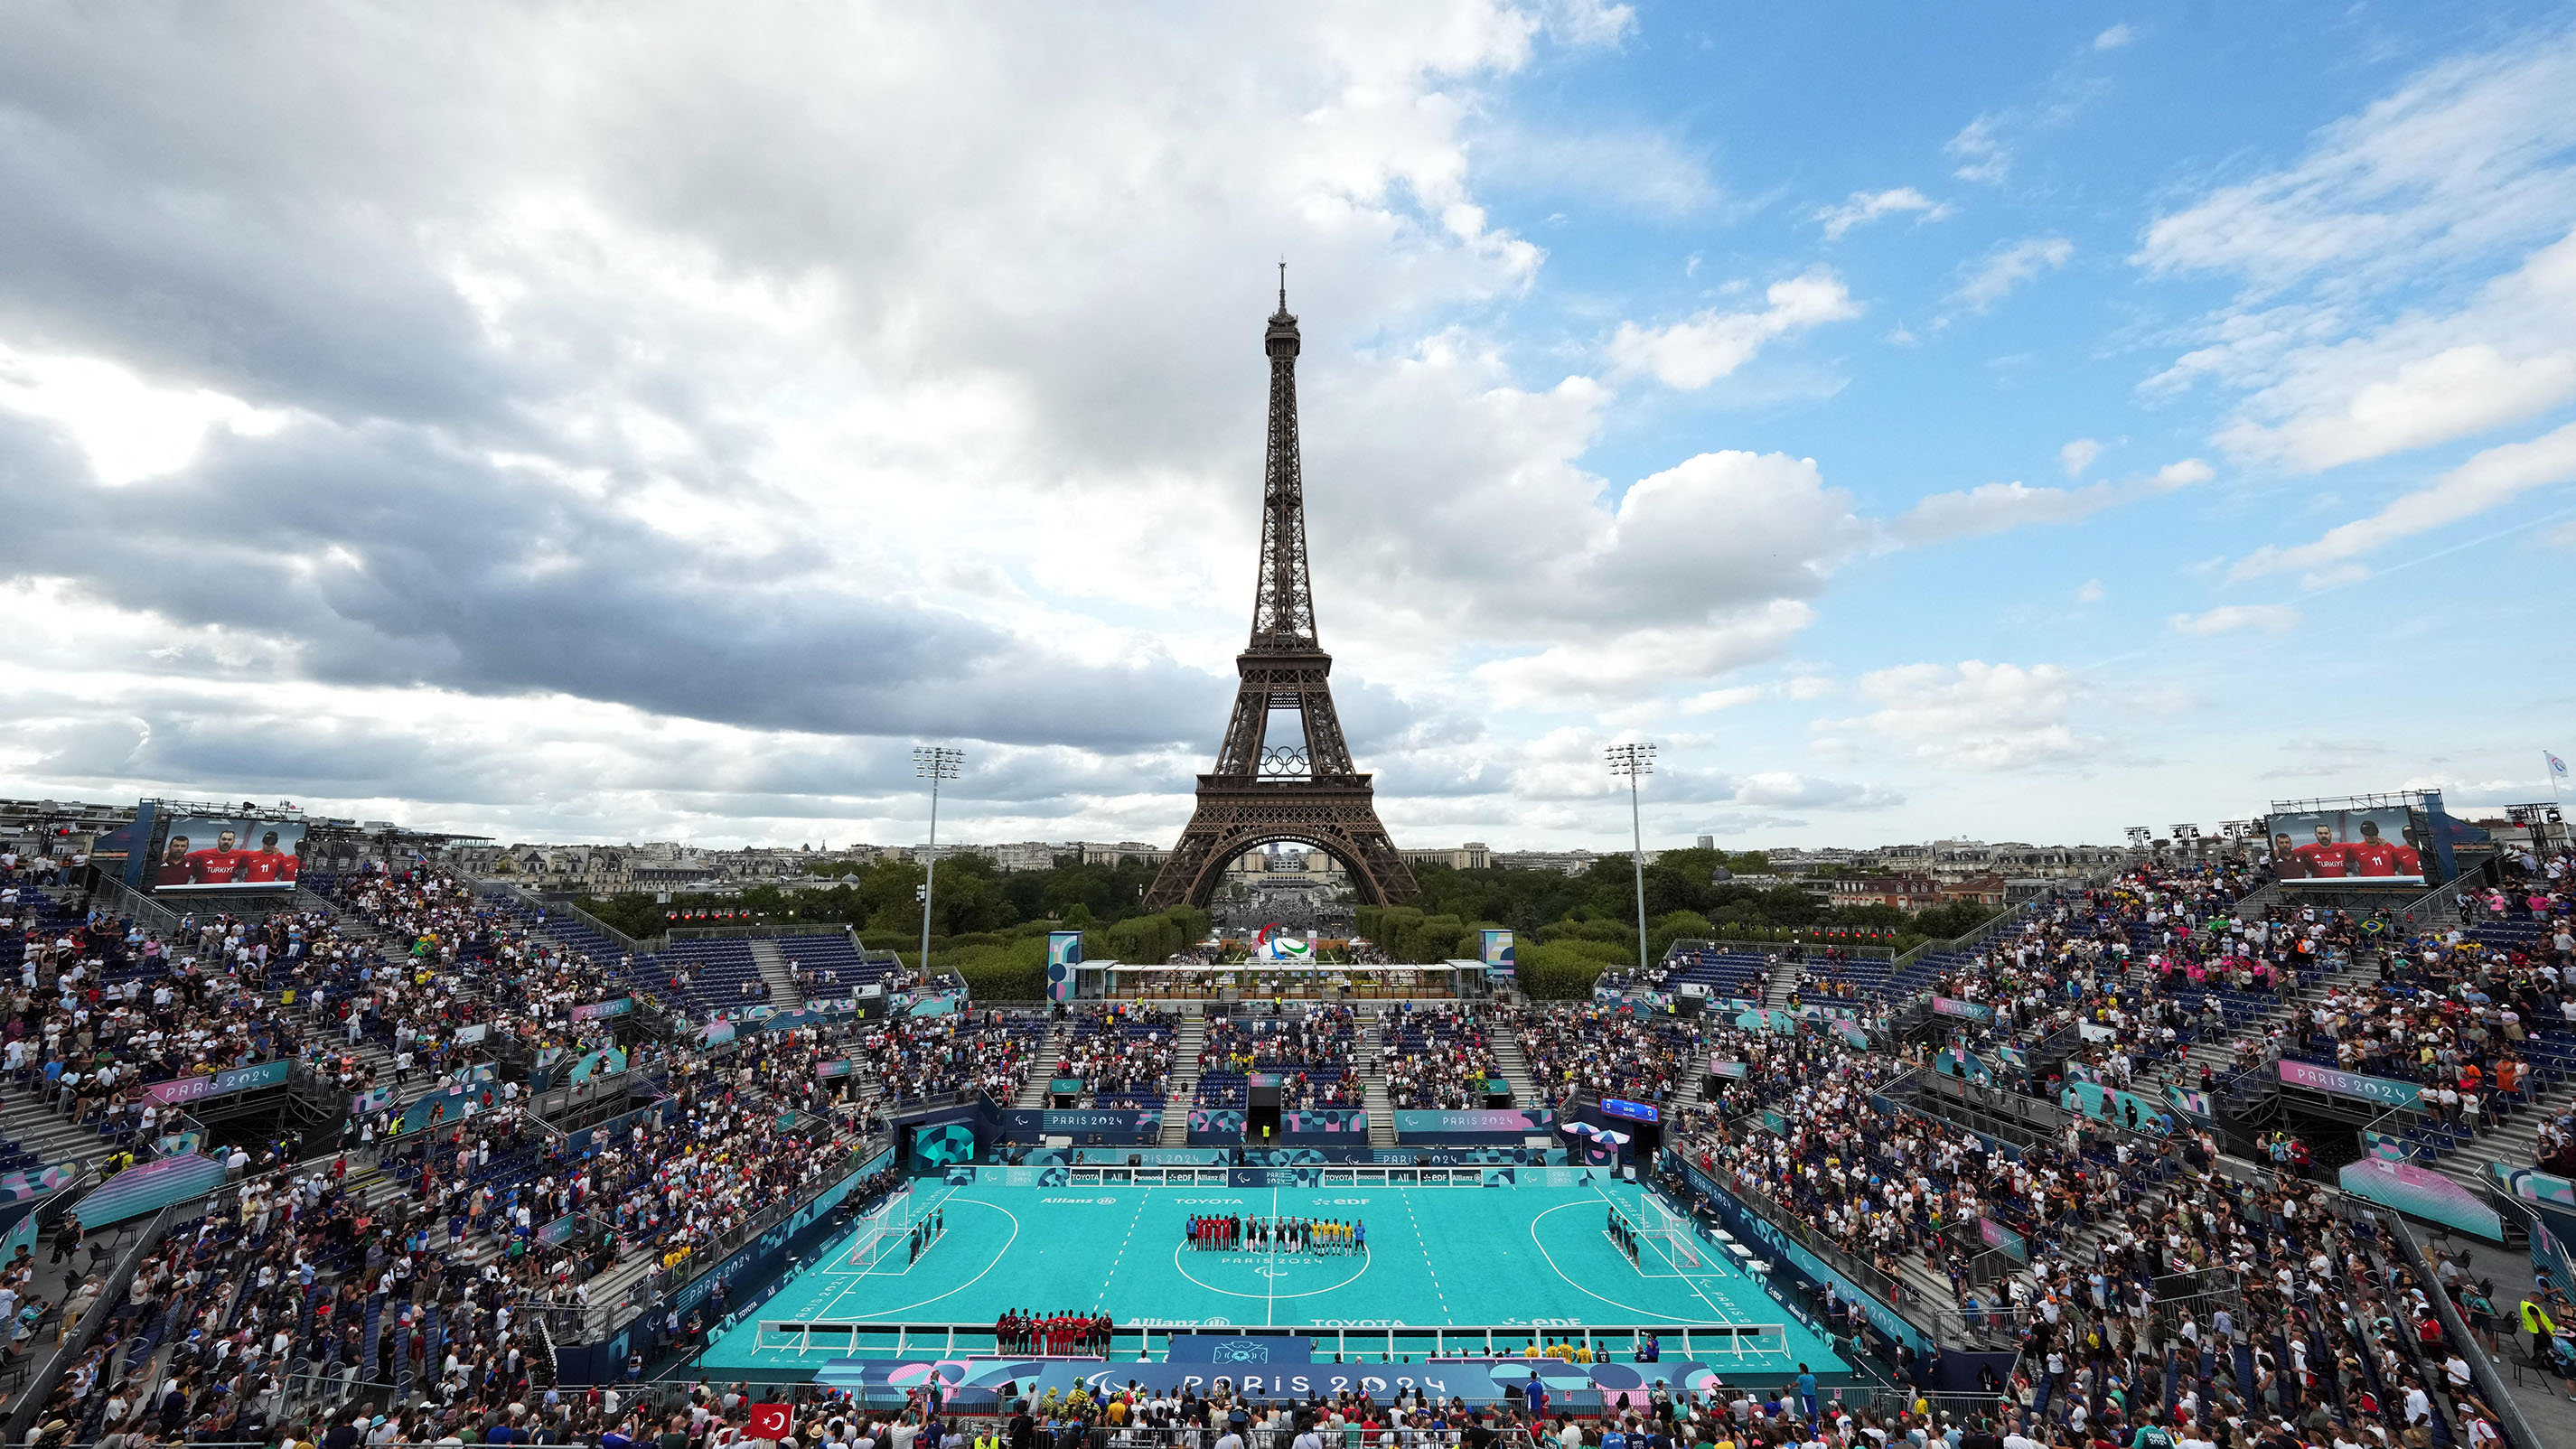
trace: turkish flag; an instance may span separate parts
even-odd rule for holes
[[[768,1440],[779,1440],[787,1438],[793,1430],[790,1405],[773,1403],[755,1403],[750,1405],[749,1416],[744,1432],[747,1437]]]

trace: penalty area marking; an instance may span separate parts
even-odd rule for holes
[[[1542,1258],[1559,1279],[1577,1291],[1623,1311],[1678,1324],[1685,1324],[1700,1320],[1652,1310],[1611,1298],[1587,1287],[1563,1270],[1546,1248],[1539,1235],[1539,1224],[1554,1213],[1577,1208],[1589,1211],[1599,1207],[1596,1202],[1578,1201],[1546,1209],[1530,1218],[1529,1235]],[[1732,1325],[1743,1321],[1725,1307],[1710,1299],[1694,1285],[1692,1291],[1718,1315],[1718,1321]]]
[[[1017,1216],[998,1204],[972,1199],[957,1199],[959,1205],[983,1208],[1002,1214],[1010,1223],[1010,1234],[985,1267],[972,1277],[940,1293],[913,1303],[881,1309],[871,1309],[866,1316],[871,1320],[892,1319],[901,1314],[962,1293],[988,1275],[1005,1260],[1021,1231],[1021,1225]],[[809,1316],[820,1319],[841,1316],[834,1312],[848,1296],[866,1280],[867,1275],[860,1274],[833,1296],[828,1309],[819,1304]]]

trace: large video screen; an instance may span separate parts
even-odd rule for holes
[[[292,888],[298,878],[305,827],[302,823],[233,818],[182,816],[172,821],[159,856],[148,874],[155,892],[241,892]]]
[[[2412,827],[2410,812],[2404,807],[2376,807],[2273,814],[2270,818],[2271,850],[2277,874],[2284,885],[2421,885],[2427,882],[2429,845]]]

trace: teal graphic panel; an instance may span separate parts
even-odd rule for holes
[[[209,1157],[185,1155],[160,1159],[119,1173],[88,1194],[72,1211],[89,1230],[197,1198],[222,1186],[225,1176],[222,1164]]]
[[[914,1154],[918,1170],[934,1170],[953,1164],[972,1163],[978,1151],[973,1126],[960,1122],[951,1122],[923,1128],[914,1137]]]

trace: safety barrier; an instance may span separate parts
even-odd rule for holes
[[[1517,1325],[1422,1326],[1398,1324],[1358,1326],[1279,1326],[1311,1339],[1317,1355],[1329,1351],[1346,1361],[1516,1358],[1541,1338],[1592,1350],[1597,1357],[1630,1353],[1643,1335],[1655,1334],[1666,1357],[1717,1364],[1786,1355],[1789,1343],[1785,1323],[1680,1325],[1662,1323],[1642,1325],[1545,1326]],[[910,1323],[815,1319],[761,1320],[755,1325],[754,1350],[805,1357],[1000,1357],[992,1324]],[[1192,1326],[1115,1327],[1108,1355],[1085,1355],[1085,1361],[1150,1361],[1168,1353],[1173,1339],[1197,1332]],[[1043,1362],[1047,1355],[1009,1355]]]

